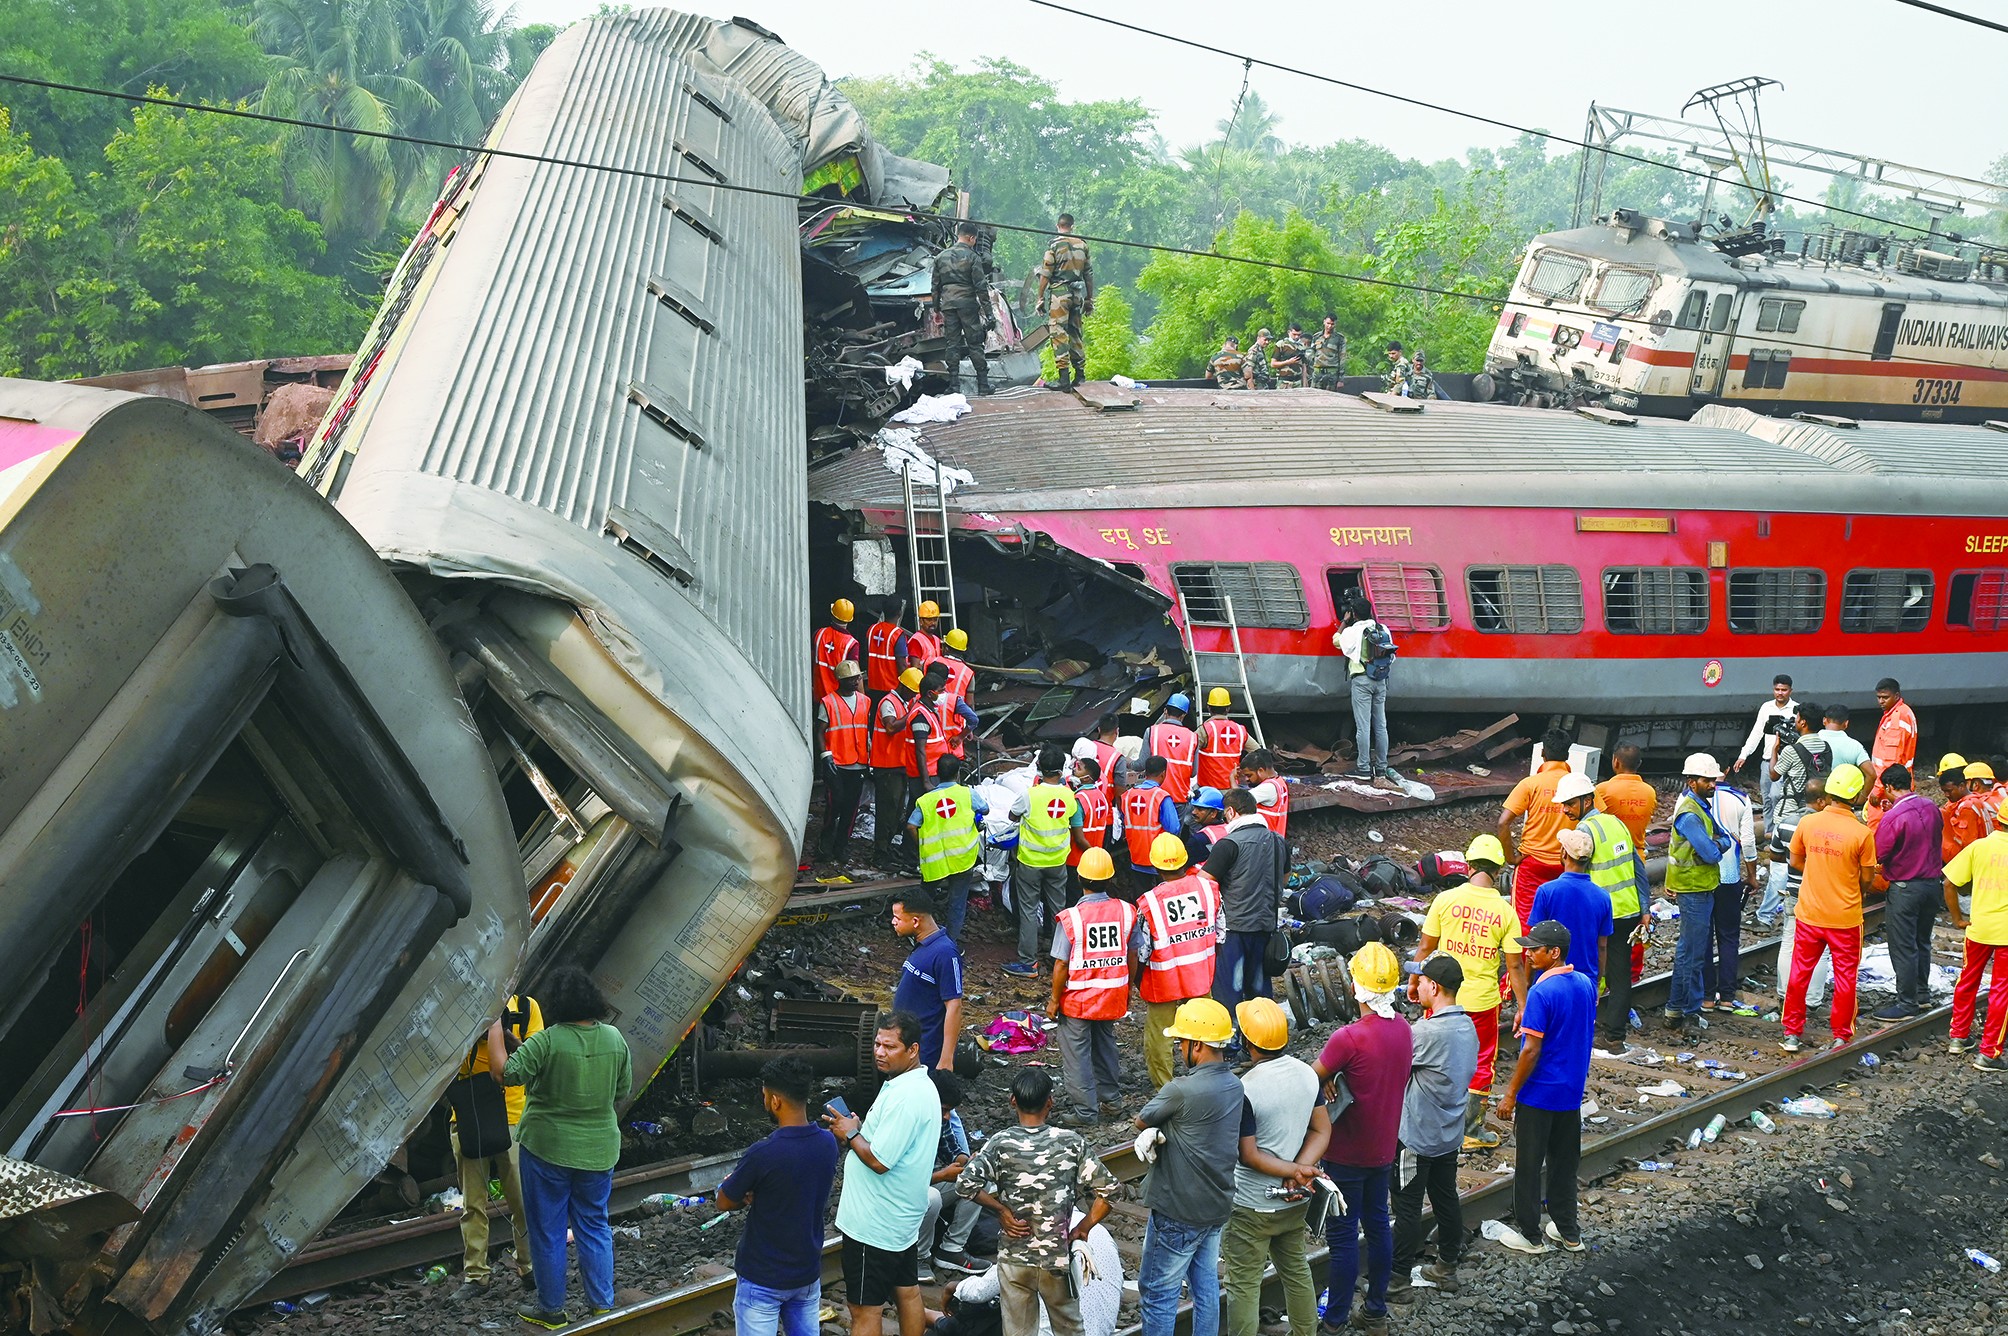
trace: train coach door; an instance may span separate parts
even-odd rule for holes
[[[1729,364],[1740,292],[1732,289],[1697,285],[1693,291],[1708,294],[1705,315],[1698,335],[1690,391],[1694,396],[1712,397],[1720,394]]]

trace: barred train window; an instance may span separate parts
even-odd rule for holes
[[[1580,577],[1574,568],[1560,565],[1541,566],[1478,566],[1466,568],[1465,578],[1475,628],[1482,632],[1535,634],[1575,634],[1583,627],[1583,601]]]
[[[1824,618],[1825,573],[1816,569],[1750,569],[1731,571],[1728,576],[1729,627],[1733,633],[1811,633],[1819,630]]]
[[[1308,607],[1297,568],[1287,562],[1176,564],[1171,572],[1192,624],[1227,626],[1230,599],[1234,623],[1243,627],[1302,629],[1308,626]]]
[[[1537,258],[1527,281],[1527,287],[1538,296],[1561,300],[1573,300],[1579,294],[1589,267],[1585,260],[1556,251],[1545,251]]]
[[[1841,602],[1841,629],[1845,632],[1913,632],[1923,630],[1929,620],[1933,593],[1933,575],[1927,570],[1854,570],[1845,574]]]
[[[1450,623],[1442,571],[1435,566],[1400,563],[1367,563],[1364,567],[1365,592],[1373,606],[1376,618],[1392,630],[1435,631],[1447,629]]]
[[[1706,630],[1709,618],[1709,596],[1706,572],[1699,568],[1620,567],[1603,570],[1603,585],[1606,630],[1618,634],[1694,634]]]
[[[2008,570],[1998,569],[1958,572],[1951,576],[1948,593],[1947,625],[1985,633],[2008,629]]]

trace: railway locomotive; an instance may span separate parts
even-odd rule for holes
[[[1598,226],[1547,233],[1533,239],[1492,337],[1475,395],[1531,406],[1599,405],[1652,416],[1688,417],[1707,403],[1730,404],[1773,416],[1815,411],[1864,418],[1976,423],[2008,414],[2008,252],[1975,248],[1938,234],[1912,240],[1839,231],[1790,236],[1753,228],[1707,237],[1699,223],[1670,222],[1620,208]]]

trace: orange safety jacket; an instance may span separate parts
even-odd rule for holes
[[[962,718],[956,706],[969,700],[974,687],[975,677],[974,670],[964,661],[944,655],[941,659],[949,674],[941,696],[941,708],[944,722],[950,734],[950,749],[957,757],[964,754],[964,736],[968,729],[967,721]]]
[[[866,671],[868,688],[875,692],[888,692],[898,687],[899,668],[897,655],[903,631],[897,624],[889,622],[877,622],[868,629]]]
[[[1120,900],[1106,897],[1084,900],[1058,914],[1057,924],[1068,936],[1068,977],[1061,1001],[1063,1014],[1080,1019],[1114,1021],[1127,1015],[1130,978],[1128,944],[1135,925],[1135,908]]]
[[[925,754],[930,777],[937,772],[940,759],[949,752],[949,742],[939,713],[924,702],[914,701],[907,713],[907,727],[917,715],[927,724],[928,732],[925,742]],[[907,744],[905,760],[907,774],[911,777],[920,777],[920,756],[914,752],[910,731],[905,733]]]
[[[1161,831],[1161,803],[1170,791],[1159,784],[1134,786],[1124,791],[1122,805],[1125,833],[1131,864],[1137,867],[1150,867],[1150,846]]]
[[[1099,785],[1089,785],[1076,791],[1083,819],[1082,833],[1088,847],[1103,847],[1112,812],[1110,801]],[[1084,850],[1070,847],[1066,866],[1077,867]]]
[[[1273,832],[1281,836],[1287,836],[1288,815],[1290,806],[1290,786],[1278,775],[1269,782],[1277,797],[1276,805],[1272,807],[1257,806],[1257,812]]]
[[[1225,791],[1234,787],[1234,773],[1247,744],[1248,736],[1246,728],[1228,717],[1215,715],[1206,720],[1200,733],[1196,774],[1198,786],[1216,788]]]
[[[1146,735],[1145,754],[1165,757],[1169,765],[1162,783],[1175,802],[1187,802],[1191,800],[1195,764],[1196,738],[1192,730],[1182,725],[1161,723],[1151,726]]]
[[[1115,784],[1116,763],[1121,753],[1114,745],[1091,739],[1100,772],[1097,786],[1112,805],[1116,801],[1117,795]]]
[[[905,768],[909,774],[915,773],[911,736],[906,727],[911,701],[896,689],[883,697],[871,714],[870,745],[872,764],[881,769]],[[892,727],[887,726],[888,715],[892,720]]]
[[[835,766],[854,767],[869,765],[871,755],[871,702],[861,692],[847,697],[833,692],[822,697],[821,708],[827,722],[823,743]]]
[[[856,638],[836,628],[826,626],[818,631],[814,644],[814,673],[816,694],[819,699],[837,692],[836,668],[838,664],[855,656],[858,646]]]
[[[1220,909],[1218,886],[1196,870],[1177,880],[1153,887],[1137,900],[1137,908],[1149,931],[1150,953],[1144,968],[1140,992],[1146,1002],[1173,1002],[1208,995],[1212,988]]]
[[[920,668],[923,672],[929,664],[942,658],[942,647],[940,638],[934,634],[916,630],[908,634],[908,644],[909,666]]]

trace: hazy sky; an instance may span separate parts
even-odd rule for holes
[[[2008,36],[1881,0],[1689,0],[1677,5],[1502,4],[1495,0],[1409,0],[1387,4],[1249,6],[1206,0],[1080,0],[1080,8],[1403,94],[1576,137],[1590,102],[1673,116],[1696,88],[1754,74],[1783,81],[1764,96],[1765,126],[1774,136],[1978,178],[2008,149],[2003,73],[2008,67]],[[926,51],[964,67],[982,57],[1006,57],[1054,80],[1069,100],[1134,97],[1156,111],[1160,129],[1174,147],[1206,139],[1231,106],[1242,76],[1239,63],[1013,0],[735,0],[718,15],[745,13],[839,76],[900,72]],[[1257,67],[1252,85],[1282,117],[1282,138],[1313,143],[1357,136],[1382,143],[1406,156],[1434,159],[1511,138],[1504,130]],[[517,0],[518,22],[566,22],[592,12],[599,0]],[[2008,0],[1953,0],[1953,7],[2008,22]],[[1222,25],[1224,14],[1247,15],[1254,21]],[[1253,16],[1289,14],[1288,23]]]

